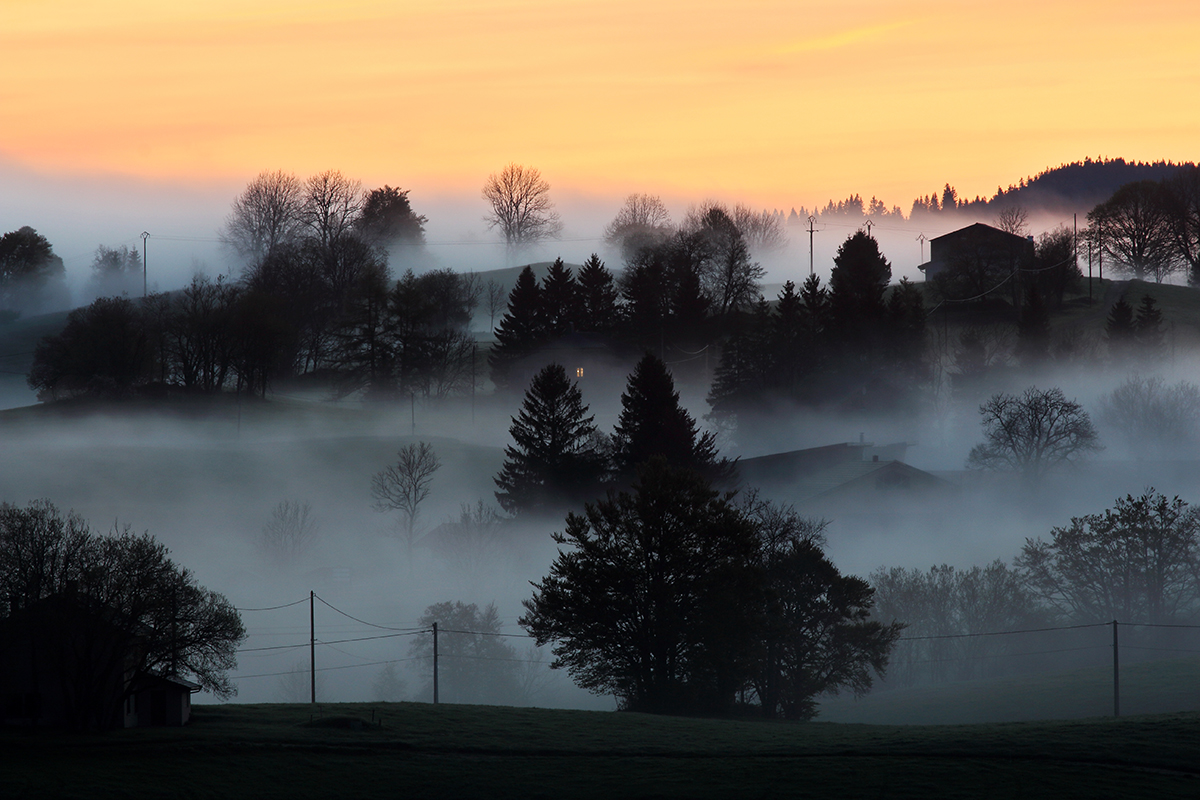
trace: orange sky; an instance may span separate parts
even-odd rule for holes
[[[0,160],[51,173],[117,174],[194,182],[241,181],[264,169],[286,168],[302,175],[333,167],[365,182],[476,197],[485,176],[511,160],[537,166],[557,190],[613,195],[645,190],[675,197],[715,197],[783,208],[861,193],[903,206],[950,180],[962,195],[983,194],[1047,167],[1089,156],[1185,160],[1200,159],[1200,5],[1193,0],[1094,1],[830,0],[655,2],[651,0],[499,0],[437,3],[208,0],[204,3],[72,0],[0,0]]]

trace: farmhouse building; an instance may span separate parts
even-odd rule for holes
[[[982,223],[976,223],[930,240],[930,260],[918,267],[925,275],[926,280],[932,280],[949,270],[963,269],[986,274],[1007,274],[1032,260],[1034,252],[1033,238],[1019,236]]]
[[[797,507],[806,512],[830,512],[867,507],[884,509],[900,507],[931,494],[949,494],[957,491],[957,485],[904,463],[907,447],[903,442],[879,447],[865,440],[742,459],[737,463],[743,484],[759,488],[766,496]]]
[[[123,727],[186,724],[190,715],[190,695],[201,687],[180,678],[149,674],[135,668],[153,632],[141,628],[131,631],[114,610],[72,594],[61,593],[46,597],[24,607],[12,608],[0,620],[0,724],[9,725],[101,730]]]

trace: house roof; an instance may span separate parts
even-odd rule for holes
[[[977,237],[982,238],[1009,239],[1016,243],[1025,244],[1029,241],[1027,237],[1005,231],[983,223],[976,222],[968,226],[963,227],[931,239],[930,242],[941,242],[961,238],[970,238]]]
[[[761,487],[797,503],[814,503],[860,496],[864,493],[938,491],[953,490],[957,488],[953,483],[902,462],[907,445],[902,443],[881,447],[865,442],[839,444],[739,460],[739,471],[745,483]]]
[[[144,674],[137,679],[138,692],[159,687],[181,689],[193,693],[201,691],[201,685],[176,675]]]
[[[907,443],[896,443],[878,447],[869,441],[841,443],[740,459],[738,465],[739,474],[745,482],[753,484],[772,484],[789,483],[841,464],[870,462],[876,458],[881,461],[903,461],[907,448]]]

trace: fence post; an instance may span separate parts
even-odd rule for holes
[[[1113,619],[1112,625],[1113,667],[1113,689],[1114,717],[1120,717],[1120,694],[1119,669],[1118,620]]]

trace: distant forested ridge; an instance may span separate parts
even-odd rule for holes
[[[929,194],[914,198],[906,214],[900,206],[889,206],[874,196],[867,200],[857,193],[839,201],[830,200],[825,206],[809,210],[804,207],[792,208],[790,214],[774,213],[794,228],[804,227],[811,212],[814,219],[861,220],[870,218],[876,222],[914,220],[932,215],[960,212],[990,216],[1001,209],[1019,206],[1027,211],[1086,211],[1109,198],[1121,186],[1141,180],[1161,181],[1171,177],[1185,167],[1195,166],[1192,162],[1156,161],[1152,162],[1128,161],[1122,158],[1086,159],[1049,168],[1029,178],[1023,178],[1006,188],[999,186],[991,197],[960,197],[954,185],[946,183]]]
[[[998,187],[996,193],[989,199],[978,197],[971,200],[957,198],[952,186],[948,186],[956,204],[947,208],[945,188],[942,193],[938,207],[930,207],[929,198],[918,198],[913,205],[913,215],[926,211],[951,210],[984,211],[1019,205],[1029,210],[1088,209],[1107,199],[1120,187],[1131,182],[1145,180],[1161,181],[1172,176],[1185,166],[1193,166],[1192,162],[1178,163],[1167,161],[1144,162],[1121,159],[1086,159],[1049,168],[1028,179],[1024,178],[1006,188]]]
[[[1130,162],[1121,158],[1093,160],[1089,158],[1046,170],[1029,179],[1000,190],[988,201],[988,205],[1004,205],[1015,203],[1033,208],[1050,207],[1066,203],[1092,206],[1108,198],[1121,186],[1134,181],[1149,180],[1160,181],[1175,174],[1183,167],[1194,166],[1192,162],[1175,163],[1170,161],[1142,162],[1138,161]]]

